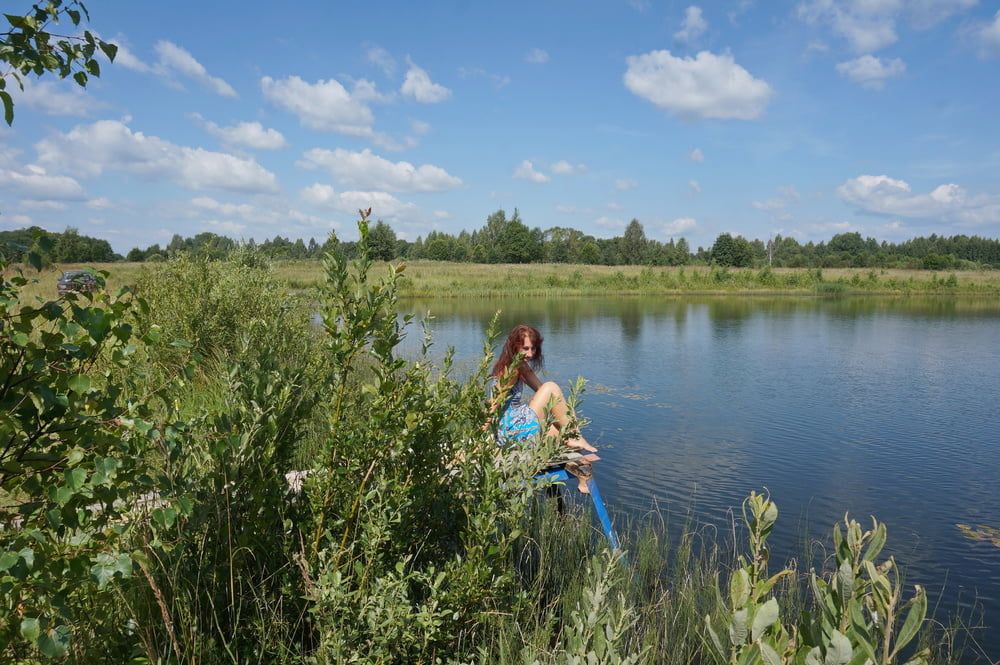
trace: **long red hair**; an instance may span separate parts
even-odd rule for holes
[[[500,354],[491,371],[491,375],[495,377],[501,377],[511,364],[516,356],[521,350],[524,338],[528,337],[535,348],[533,357],[528,364],[534,369],[540,368],[543,364],[542,346],[543,338],[539,330],[525,324],[519,324],[512,329],[508,336]]]

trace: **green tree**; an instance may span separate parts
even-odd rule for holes
[[[83,3],[74,0],[65,4],[60,0],[47,0],[47,2],[33,5],[26,15],[4,14],[11,29],[0,35],[0,61],[9,65],[10,69],[0,73],[0,100],[3,104],[5,121],[11,126],[14,115],[14,101],[7,89],[8,76],[23,90],[23,78],[30,75],[39,77],[46,73],[55,73],[61,78],[71,77],[79,86],[86,86],[89,76],[100,77],[100,65],[94,57],[99,49],[113,62],[117,52],[117,46],[98,39],[88,30],[81,36],[63,36],[50,33],[50,26],[66,19],[76,28],[85,16],[89,22],[89,15]]]
[[[389,261],[397,257],[397,240],[396,235],[392,228],[382,220],[378,220],[369,233],[368,243],[369,253],[372,259],[377,260]]]
[[[734,237],[728,233],[723,233],[718,236],[711,250],[711,260],[721,266],[740,267],[752,266],[753,254],[751,243],[741,236]]]
[[[622,258],[625,263],[633,265],[643,263],[645,258],[648,242],[641,224],[637,219],[632,219],[626,229],[621,241],[620,250]]]

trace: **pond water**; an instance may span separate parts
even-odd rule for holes
[[[460,371],[478,361],[491,317],[499,309],[502,333],[521,321],[538,327],[545,337],[545,377],[567,386],[578,374],[589,381],[580,410],[591,422],[583,433],[602,450],[597,478],[609,507],[620,513],[640,515],[656,507],[678,524],[688,517],[730,532],[734,512],[750,490],[767,488],[782,512],[772,538],[774,562],[804,555],[811,537],[828,542],[831,526],[848,512],[864,523],[871,514],[888,524],[890,552],[904,565],[909,596],[913,584],[924,584],[940,619],[956,612],[985,625],[974,635],[992,661],[1000,657],[1000,539],[1000,490],[1000,301],[974,299],[693,297],[665,298],[619,297],[548,300],[408,300],[400,308],[421,318],[429,311],[437,354],[452,345]],[[419,350],[420,329],[414,326],[405,345],[408,353]]]

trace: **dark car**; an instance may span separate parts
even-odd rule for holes
[[[60,296],[71,292],[80,293],[90,293],[96,291],[99,285],[95,276],[91,272],[80,270],[63,272],[57,283],[57,290]]]

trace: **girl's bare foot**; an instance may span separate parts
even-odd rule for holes
[[[597,449],[591,445],[582,437],[573,437],[566,440],[566,445],[570,447],[585,450],[592,453],[597,452]]]

